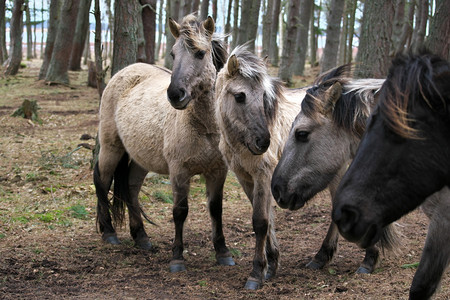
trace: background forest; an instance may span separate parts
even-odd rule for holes
[[[38,77],[48,82],[68,84],[67,70],[78,70],[96,55],[96,65],[99,74],[105,74],[102,70],[107,67],[112,74],[129,64],[139,61],[150,63],[160,62],[171,69],[171,58],[168,54],[175,40],[167,33],[167,17],[179,21],[187,14],[194,12],[203,20],[210,14],[216,22],[217,31],[223,33],[231,51],[235,46],[248,42],[251,49],[261,56],[268,56],[270,64],[279,68],[278,75],[287,85],[292,85],[292,75],[302,75],[307,64],[314,66],[319,65],[322,72],[344,63],[357,62],[355,77],[384,77],[390,62],[395,53],[409,49],[418,49],[423,46],[448,59],[450,38],[450,0],[375,0],[369,1],[347,0],[199,0],[139,0],[133,1],[85,0],[0,0],[0,61],[3,65],[5,75],[17,74],[22,58],[30,59],[39,57],[44,60]],[[94,35],[97,46],[93,52]]]

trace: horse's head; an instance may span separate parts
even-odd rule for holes
[[[226,66],[218,75],[216,83],[217,113],[217,118],[222,131],[226,139],[236,147],[245,146],[252,154],[257,155],[263,154],[269,148],[271,135],[270,128],[274,119],[277,108],[277,98],[281,93],[281,83],[275,80],[268,75],[266,66],[264,61],[254,54],[246,50],[245,46],[239,46],[233,52],[227,62]]]
[[[188,15],[183,20],[181,25],[169,18],[169,27],[172,34],[176,40],[170,54],[173,58],[173,64],[171,82],[166,93],[172,106],[177,109],[185,109],[191,100],[195,98],[202,93],[209,93],[213,88],[217,65],[217,61],[221,59],[214,50],[212,46],[224,46],[214,44],[213,36],[215,29],[215,24],[213,19],[209,16],[204,22],[198,22],[194,15]],[[221,55],[226,55],[226,51],[223,49]]]
[[[272,178],[272,192],[279,206],[283,208],[298,209],[319,192],[323,190],[333,182],[339,179],[356,150],[357,143],[368,114],[368,103],[363,95],[374,95],[369,93],[364,94],[348,90],[349,81],[347,77],[349,65],[336,68],[318,78],[314,86],[308,89],[302,104],[302,109],[294,121],[284,148],[282,156],[276,168]]]
[[[450,116],[449,112],[450,96],[450,63],[431,55],[427,54],[418,56],[401,56],[394,60],[385,83],[380,91],[379,102],[372,115],[353,162],[341,182],[334,199],[333,218],[343,236],[363,247],[371,246],[380,238],[382,228],[419,206],[428,196],[450,184]]]

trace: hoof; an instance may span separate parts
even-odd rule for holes
[[[218,264],[220,265],[227,266],[234,266],[235,264],[235,262],[231,256],[226,256],[228,257],[219,257],[216,259]]]
[[[261,288],[262,286],[262,284],[258,281],[254,279],[248,279],[246,283],[244,288],[248,290],[257,290]]]
[[[142,240],[144,241],[135,242],[135,247],[139,248],[140,249],[146,250],[150,250],[152,249],[152,245],[150,241],[148,240]]]
[[[275,277],[276,273],[276,270],[273,269],[269,267],[265,275],[265,280],[268,280]]]
[[[119,245],[120,243],[120,242],[116,235],[109,235],[111,236],[103,237],[103,239],[104,241],[109,244],[115,245]]]
[[[356,272],[356,274],[371,274],[372,272],[368,269],[364,267],[359,267]]]
[[[186,268],[184,264],[184,261],[180,260],[177,260],[170,263],[170,271],[171,273],[175,273],[183,271],[186,271]]]
[[[306,263],[306,268],[313,270],[318,270],[323,268],[324,264],[316,262],[317,261],[311,260],[307,265]]]

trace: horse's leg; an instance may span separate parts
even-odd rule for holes
[[[141,209],[138,196],[148,171],[143,168],[133,161],[131,161],[129,168],[129,174],[128,178],[129,182],[129,187],[130,201],[127,202],[130,224],[130,232],[135,242],[135,246],[142,249],[147,250],[151,249],[152,245],[145,231],[143,222],[142,217]]]
[[[321,247],[314,257],[306,266],[306,267],[310,269],[317,270],[322,268],[331,261],[337,249],[337,245],[339,236],[338,228],[334,222],[331,222],[326,236],[322,243]]]
[[[221,265],[236,265],[226,244],[223,232],[222,215],[223,188],[227,173],[226,169],[210,174],[205,174],[208,203],[209,210],[212,222],[212,237],[214,246],[216,253],[216,261]]]
[[[261,288],[263,283],[267,266],[266,251],[266,242],[269,228],[270,204],[270,196],[267,189],[270,185],[269,184],[261,185],[257,182],[254,188],[253,195],[253,200],[252,204],[253,208],[252,222],[256,240],[255,247],[255,253],[253,261],[253,268],[244,288],[253,290]]]
[[[438,193],[432,195],[433,199],[428,198],[422,207],[426,213],[430,218],[430,222],[426,240],[419,265],[412,282],[409,299],[428,299],[434,294],[439,285],[442,276],[449,264],[450,260],[450,240],[447,235],[450,230],[450,201],[448,188],[445,188]]]
[[[184,262],[183,253],[184,248],[183,243],[183,226],[188,214],[188,197],[190,185],[190,180],[191,176],[183,173],[177,174],[173,174],[173,172],[170,172],[171,176],[170,175],[171,181],[174,201],[173,206],[173,215],[175,226],[175,237],[172,248],[173,254],[172,259],[170,263],[170,272],[177,272],[186,270]]]
[[[269,207],[269,227],[266,244],[266,254],[268,262],[268,269],[266,274],[265,279],[273,278],[276,274],[279,264],[279,250],[278,243],[276,238],[275,229],[275,212],[272,206],[272,199],[268,200]]]
[[[113,244],[119,244],[120,242],[117,237],[116,232],[112,224],[112,220],[110,212],[110,202],[108,198],[108,194],[112,183],[114,172],[125,152],[124,148],[118,147],[110,147],[107,145],[103,145],[100,149],[98,162],[96,164],[94,170],[94,184],[96,189],[97,201],[97,221],[100,231],[102,234],[102,239],[108,243]]]

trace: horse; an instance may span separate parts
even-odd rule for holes
[[[410,299],[428,299],[435,293],[442,276],[450,261],[450,240],[447,235],[450,230],[450,200],[448,187],[450,183],[450,63],[445,60],[426,51],[415,54],[408,53],[396,56],[389,70],[387,78],[380,91],[379,102],[373,112],[353,161],[338,187],[335,197],[332,216],[343,236],[363,247],[369,247],[379,240],[382,231],[387,225],[421,205],[430,220],[426,241],[418,268],[413,279],[409,295]],[[432,193],[440,191],[438,195]]]
[[[302,103],[302,108],[292,125],[282,156],[273,174],[271,188],[278,205],[282,208],[296,210],[302,207],[317,194],[328,187],[332,199],[342,177],[354,155],[365,128],[366,121],[377,100],[377,93],[384,81],[379,79],[351,79],[349,75],[351,71],[351,65],[344,65],[333,69],[319,76],[315,81],[313,87],[309,88]],[[336,224],[331,222],[326,236],[319,250],[306,266],[310,269],[321,269],[332,261],[337,249],[339,234]],[[378,262],[380,250],[376,245],[366,249],[364,260],[357,269],[355,273],[373,273]],[[395,249],[398,243],[398,239],[393,228],[388,226],[380,247],[388,249]]]
[[[183,255],[183,226],[188,214],[188,197],[191,176],[202,173],[206,182],[206,191],[212,224],[212,236],[217,262],[221,265],[235,265],[234,261],[226,245],[222,227],[222,210],[223,188],[228,169],[219,149],[219,130],[215,120],[214,102],[213,94],[216,72],[222,68],[227,56],[223,41],[214,37],[215,25],[211,17],[200,23],[193,14],[184,17],[180,25],[170,18],[169,23],[171,31],[176,40],[171,52],[173,59],[173,72],[153,65],[139,63],[128,66],[113,76],[103,93],[100,110],[99,136],[100,150],[98,160],[94,172],[94,181],[98,198],[97,211],[97,222],[104,241],[111,244],[120,244],[112,223],[111,212],[116,223],[120,224],[124,217],[124,203],[128,206],[130,230],[136,246],[149,250],[152,246],[144,229],[138,197],[139,192],[147,173],[151,171],[161,174],[169,174],[173,193],[173,217],[175,225],[175,237],[172,248],[173,256],[170,263],[170,272],[176,272],[186,270]],[[113,179],[114,181],[114,196],[112,206],[107,196]]]
[[[279,251],[275,233],[274,214],[272,206],[273,198],[270,192],[270,185],[271,175],[279,158],[292,121],[300,109],[300,101],[306,92],[302,89],[285,90],[278,79],[269,76],[264,60],[247,50],[245,45],[234,48],[224,68],[218,73],[216,81],[216,116],[221,135],[219,147],[229,167],[233,171],[250,201],[253,209],[252,222],[256,240],[253,268],[250,275],[245,284],[246,289],[261,289],[264,280],[275,276],[278,267]]]

